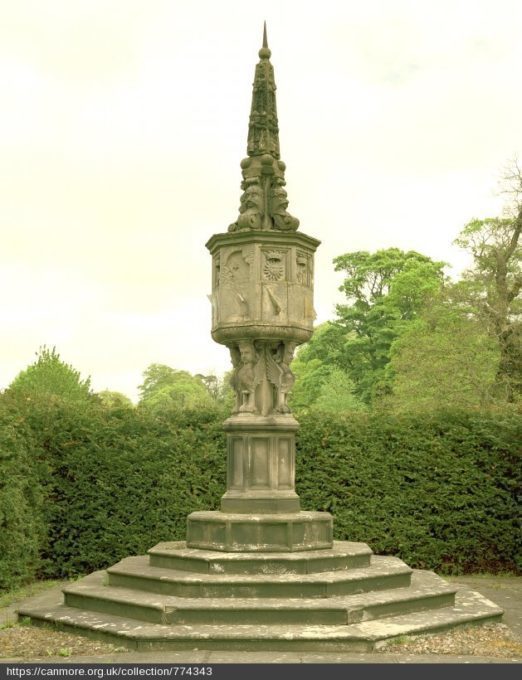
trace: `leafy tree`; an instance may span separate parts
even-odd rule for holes
[[[393,396],[382,401],[394,410],[407,412],[428,410],[484,408],[493,402],[493,388],[499,360],[498,345],[475,319],[465,315],[457,308],[440,302],[425,311],[393,344],[391,350],[391,360],[387,368],[393,388]]]
[[[515,161],[506,179],[506,191],[513,197],[502,218],[475,219],[468,223],[455,241],[457,245],[470,251],[473,257],[473,266],[464,274],[461,289],[463,297],[467,299],[473,313],[499,343],[500,355],[497,376],[497,384],[508,402],[513,402],[522,395],[522,299],[520,293],[522,289],[522,246],[520,239],[522,228],[522,174]]]
[[[21,395],[27,399],[35,398],[54,399],[58,398],[68,401],[80,401],[91,398],[90,378],[82,380],[79,372],[70,365],[62,361],[55,347],[50,349],[43,345],[37,353],[37,360],[26,369],[19,373],[10,385],[7,391],[14,395]]]
[[[296,358],[292,364],[292,371],[299,373],[299,365],[314,360],[318,360],[322,363],[335,365],[341,367],[343,362],[343,348],[345,340],[345,333],[342,327],[334,322],[325,322],[315,328],[314,333],[310,341],[299,347]]]
[[[109,408],[133,408],[133,404],[130,398],[121,392],[108,390],[104,390],[99,392],[95,395],[100,402],[105,406]]]
[[[313,344],[313,340],[303,348],[292,364],[292,370],[296,377],[296,382],[290,397],[290,403],[293,409],[301,410],[306,409],[315,409],[334,413],[365,409],[364,405],[354,394],[354,384],[344,370],[329,361],[327,356],[324,361],[316,357],[308,358],[328,333],[331,324],[325,324],[316,330],[318,339],[317,345]]]
[[[151,364],[144,372],[144,383],[139,386],[140,398],[139,404],[155,410],[167,408],[190,409],[205,407],[211,407],[215,402],[201,378],[193,375],[186,371],[174,369],[163,364]]]
[[[336,367],[332,367],[320,387],[318,396],[312,406],[318,410],[333,413],[343,413],[349,411],[358,411],[365,410],[365,405],[354,395],[354,384],[347,374],[341,369]]]
[[[211,374],[207,375],[197,374],[193,377],[200,379],[204,384],[213,400],[231,409],[235,399],[233,390],[230,383],[230,378],[232,374],[232,370],[221,377]]]
[[[418,315],[427,301],[441,289],[444,281],[443,269],[445,264],[413,251],[405,252],[395,247],[372,253],[361,251],[345,254],[334,259],[335,270],[345,272],[346,277],[340,289],[347,296],[347,304],[338,305],[335,325],[342,330],[343,337],[342,345],[336,344],[333,361],[353,380],[355,395],[368,404],[383,390],[387,390],[385,369],[390,359],[390,349],[394,341]],[[339,334],[329,332],[328,340],[335,339],[339,344]]]

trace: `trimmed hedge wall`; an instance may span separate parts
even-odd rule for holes
[[[45,409],[33,411],[29,417],[33,426],[42,436],[39,445],[48,463],[48,471],[42,482],[46,499],[44,515],[48,533],[48,547],[42,554],[41,575],[47,578],[62,578],[103,568],[130,554],[141,554],[161,540],[184,540],[187,512],[213,507],[225,490],[224,435],[221,430],[223,415],[211,410],[206,412],[172,412],[156,418],[147,410],[123,408],[109,409],[98,404],[84,405],[82,409],[64,403],[53,406],[53,419],[49,419]]]
[[[45,542],[45,535],[42,514],[42,495],[38,477],[38,462],[32,457],[36,447],[30,430],[24,423],[24,419],[12,405],[0,401],[0,590],[8,590],[22,583],[33,579],[40,565],[40,552]]]
[[[1,459],[0,514],[4,536],[0,558],[0,587],[7,587],[37,574],[46,578],[70,576],[109,566],[128,554],[142,554],[160,540],[184,540],[187,514],[198,509],[217,509],[225,487],[225,437],[220,426],[227,414],[218,410],[187,412],[176,410],[158,416],[141,409],[105,407],[93,399],[81,405],[38,401],[7,406],[5,394],[0,400],[0,441]],[[401,417],[356,414],[344,416],[302,414],[297,457],[297,488],[304,509],[329,510],[335,515],[335,538],[368,542],[375,552],[398,555],[413,567],[434,569],[444,573],[516,571],[520,553],[517,496],[520,486],[521,419],[516,415],[457,413]]]
[[[522,419],[515,415],[468,413],[440,413],[399,417],[354,414],[350,417],[306,415],[301,418],[296,486],[304,507],[332,511],[336,538],[368,542],[376,553],[398,555],[412,567],[433,569],[443,573],[518,571],[521,566],[520,506],[517,497],[520,491]]]

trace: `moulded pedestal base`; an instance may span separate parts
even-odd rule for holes
[[[266,491],[252,490],[245,492],[232,490],[228,490],[221,499],[221,511],[227,514],[231,513],[236,514],[266,513],[270,514],[279,513],[299,513],[300,509],[300,500],[298,495],[293,491]]]

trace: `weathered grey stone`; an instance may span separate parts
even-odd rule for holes
[[[128,557],[107,570],[109,586],[118,586],[183,597],[326,597],[398,587],[407,587],[410,583],[412,570],[398,558],[373,556],[370,567],[366,567],[308,574],[223,574],[217,573],[201,574],[158,567],[151,567],[147,557]]]
[[[280,513],[298,512],[300,508],[299,498],[294,489],[295,477],[295,432],[298,424],[291,416],[266,418],[237,416],[228,419],[223,426],[227,432],[227,491],[221,501],[221,511],[233,513]]]
[[[216,511],[196,511],[187,517],[187,547],[230,552],[284,552],[329,549],[333,544],[333,517],[327,512],[301,512],[291,513],[275,512],[270,514],[264,513],[228,513]]]
[[[263,342],[292,342],[300,344],[309,340],[313,332],[315,313],[313,306],[313,255],[320,241],[299,232],[289,234],[256,231],[247,233],[215,234],[206,245],[213,257],[212,322],[212,336],[215,341],[229,346],[234,360],[233,352],[238,352],[237,361],[242,362],[240,342],[251,340],[259,343],[254,349],[254,368],[260,372],[258,380],[271,379],[258,364],[261,352],[265,358]],[[242,399],[237,410],[241,412],[254,412],[248,404]],[[274,360],[282,361],[273,351]]]
[[[426,609],[435,609],[454,605],[455,588],[449,586],[432,572],[417,572],[413,574],[411,588],[371,591],[362,594],[321,598],[187,598],[151,593],[104,585],[104,572],[98,572],[95,579],[84,579],[67,587],[64,591],[66,605],[88,610],[128,617],[155,623],[172,624],[230,623],[245,624],[282,624],[291,623],[336,625],[353,623]]]
[[[306,574],[343,569],[366,567],[370,565],[371,550],[366,544],[360,543],[335,541],[331,549],[289,552],[280,554],[263,552],[247,553],[238,553],[200,550],[187,547],[185,542],[164,542],[148,550],[150,566],[205,573],[251,573],[274,574]]]
[[[454,606],[445,606],[400,614],[383,618],[376,618],[356,623],[333,624],[307,623],[218,624],[206,623],[182,624],[150,623],[121,616],[61,604],[61,597],[52,603],[44,595],[45,605],[40,607],[36,598],[31,605],[19,610],[20,616],[27,616],[36,625],[51,625],[142,651],[187,649],[212,650],[265,650],[354,651],[367,652],[378,647],[384,641],[402,635],[438,631],[457,625],[499,620],[503,614],[501,609],[478,594],[467,590],[457,592]],[[387,591],[369,593],[352,597],[352,603],[364,606],[362,598],[385,598]],[[317,607],[329,607],[325,600],[316,599]],[[164,602],[158,600],[151,608],[159,611]],[[139,597],[131,591],[131,603],[139,603]],[[398,588],[396,593],[404,592],[410,589]],[[371,611],[371,603],[367,603],[365,610]],[[234,605],[236,601],[231,599],[230,604]],[[238,608],[244,603],[238,601]]]

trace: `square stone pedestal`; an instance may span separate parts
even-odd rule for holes
[[[298,423],[291,415],[285,416],[260,417],[246,414],[231,417],[223,424],[227,435],[227,490],[221,501],[221,510],[226,513],[294,513],[300,510],[299,498],[295,491],[295,433],[298,428]]]

